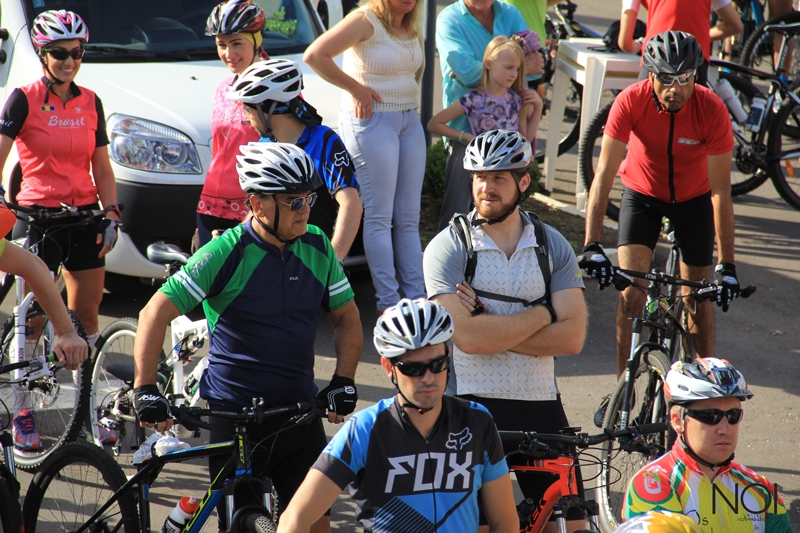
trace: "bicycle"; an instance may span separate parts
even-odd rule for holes
[[[594,501],[580,499],[575,472],[578,458],[586,448],[602,443],[625,438],[624,442],[639,442],[649,434],[665,431],[667,424],[660,422],[638,426],[633,426],[617,430],[606,430],[603,434],[593,435],[578,433],[581,429],[573,427],[566,428],[559,434],[548,434],[519,431],[498,431],[505,450],[512,449],[506,456],[522,455],[528,459],[526,465],[511,465],[510,469],[516,473],[527,472],[543,472],[559,477],[546,491],[539,501],[523,500],[517,507],[520,518],[520,533],[539,533],[543,531],[551,516],[555,514],[558,531],[566,531],[566,512],[572,506],[582,509],[589,521],[590,531],[599,531],[596,521],[597,505]],[[552,447],[552,442],[558,446]]]
[[[31,483],[23,505],[23,522],[27,531],[42,533],[67,530],[77,533],[92,531],[123,531],[127,533],[150,531],[149,491],[164,466],[193,459],[228,455],[230,460],[208,488],[197,510],[185,526],[184,533],[199,533],[222,496],[226,498],[228,531],[274,533],[279,503],[269,480],[253,477],[251,467],[251,452],[262,443],[250,446],[245,425],[250,422],[260,423],[267,418],[284,415],[293,415],[279,431],[308,422],[325,413],[315,400],[267,410],[254,398],[252,407],[233,412],[174,405],[172,412],[176,419],[189,426],[210,428],[197,418],[201,416],[212,416],[235,420],[236,438],[227,442],[204,445],[153,456],[139,467],[138,472],[127,481],[121,469],[106,452],[88,443],[76,442],[61,448],[46,461]]]
[[[115,321],[105,328],[99,337],[92,367],[90,405],[92,440],[96,445],[103,447],[104,443],[99,431],[101,427],[116,433],[116,442],[106,445],[114,458],[128,474],[133,468],[133,455],[148,436],[148,432],[139,425],[133,401],[134,359],[133,349],[138,326],[137,319],[126,317]],[[162,352],[159,359],[157,383],[170,402],[180,406],[186,402],[196,407],[200,401],[198,389],[193,384],[191,393],[184,393],[190,376],[184,376],[184,368],[208,341],[208,328],[206,319],[193,321],[182,314],[170,323],[171,347],[169,357]],[[175,246],[160,242],[149,245],[147,255],[151,261],[165,265],[167,274],[172,275],[190,257]],[[176,425],[173,433],[181,439],[196,435]]]
[[[34,471],[44,459],[64,442],[75,439],[81,431],[86,417],[90,384],[88,378],[92,362],[87,360],[76,371],[68,371],[56,362],[47,362],[50,372],[35,379],[29,379],[23,389],[20,385],[6,386],[21,379],[21,371],[15,371],[10,378],[0,378],[0,401],[11,408],[15,413],[29,404],[31,409],[35,408],[37,429],[41,442],[39,450],[23,450],[13,447],[16,465],[22,470]],[[32,293],[25,294],[24,278],[6,274],[0,283],[0,301],[4,300],[14,287],[17,304],[12,314],[5,322],[0,333],[0,364],[14,363],[36,354],[52,355],[56,332]],[[64,221],[44,232],[43,240],[60,229],[88,224],[93,220],[105,215],[105,210],[81,209],[65,205],[59,210],[26,207],[8,203],[8,208],[23,214],[29,225],[29,237],[17,243],[29,250],[40,243],[30,242],[30,231],[43,221]],[[72,311],[68,310],[73,325],[81,337],[86,338],[80,323]]]
[[[0,446],[3,452],[4,463],[0,463],[0,533],[17,533],[21,532],[22,518],[20,503],[20,485],[16,477],[16,468],[13,435],[1,421],[6,420],[10,423],[12,417],[7,405],[0,400],[0,404],[5,409],[5,416],[0,416]],[[26,384],[46,376],[52,376],[51,364],[57,364],[58,360],[54,354],[46,356],[40,356],[30,360],[0,365],[0,376],[13,372],[21,376],[18,381],[5,381],[6,386],[16,383]],[[28,371],[22,373],[23,369]]]
[[[800,83],[800,36],[800,32],[790,29],[800,21],[800,12],[790,11],[771,18],[757,26],[744,44],[739,62],[744,66],[781,74],[774,61],[774,34],[782,34],[784,42],[787,38],[793,41],[793,51],[790,59],[789,75],[782,78],[788,84],[792,90],[796,89]],[[777,65],[784,64],[787,58],[784,57]]]
[[[623,376],[618,380],[606,405],[602,425],[605,430],[623,429],[632,424],[640,425],[668,420],[669,412],[664,390],[666,375],[674,361],[691,362],[695,357],[684,300],[691,297],[696,303],[715,298],[718,286],[714,283],[691,281],[654,269],[650,273],[614,268],[614,285],[621,288],[633,283],[634,278],[647,280],[646,299],[642,317],[633,319],[630,355]],[[602,532],[610,533],[619,525],[624,498],[630,479],[641,467],[670,450],[676,436],[671,429],[658,433],[654,433],[644,441],[616,446],[612,442],[602,448],[599,457],[599,481],[596,493]],[[679,258],[677,243],[671,233],[672,247],[667,264],[668,272],[677,272]],[[741,290],[741,297],[746,298],[755,292],[756,286],[749,286]],[[686,295],[679,290],[682,285],[696,290]],[[661,287],[668,287],[667,294],[662,294]],[[617,479],[612,479],[613,472],[618,474]]]

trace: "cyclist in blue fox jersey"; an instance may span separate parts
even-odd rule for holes
[[[163,431],[173,425],[167,403],[155,385],[158,357],[169,322],[202,302],[210,329],[209,365],[200,383],[200,393],[212,408],[228,409],[250,406],[253,398],[263,398],[267,407],[281,406],[317,397],[326,401],[330,422],[339,423],[354,410],[357,395],[353,379],[363,343],[360,319],[351,288],[329,241],[318,228],[306,224],[315,189],[321,184],[309,156],[295,145],[279,143],[252,143],[242,147],[236,168],[253,217],[200,248],[177,274],[173,275],[141,312],[134,351],[136,369],[135,402],[141,425]],[[277,438],[269,438],[253,454],[253,474],[270,476],[282,502],[289,502],[305,474],[327,442],[321,420],[317,421],[282,432]],[[314,384],[314,341],[320,308],[326,310],[333,324],[337,365],[330,385],[318,393]],[[256,443],[278,431],[289,416],[246,427],[251,440]],[[223,419],[210,418],[213,429],[210,436],[211,443],[231,440],[233,427],[226,427]],[[226,460],[211,457],[209,468],[213,480]],[[322,517],[314,531],[329,531],[329,517]],[[222,529],[225,512],[218,512]]]
[[[453,334],[453,321],[445,309],[433,301],[403,299],[397,305],[386,310],[378,320],[374,332],[374,343],[380,355],[383,368],[397,389],[397,395],[355,414],[333,438],[312,468],[279,522],[278,533],[308,532],[310,526],[332,503],[347,484],[358,507],[356,516],[368,533],[473,533],[478,531],[478,495],[492,532],[512,533],[520,530],[509,474],[498,434],[491,416],[483,406],[444,394],[450,360],[447,342]]]

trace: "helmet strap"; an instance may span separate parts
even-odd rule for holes
[[[264,125],[264,130],[259,132],[262,136],[269,139],[273,142],[277,142],[276,138],[272,132],[271,125],[271,118],[275,109],[277,105],[277,101],[272,101],[272,102],[267,115],[264,114],[263,110],[261,105],[254,106],[259,117]]]
[[[285,240],[279,236],[277,231],[279,223],[279,212],[280,208],[277,201],[276,195],[272,195],[274,201],[276,205],[275,216],[275,221],[272,228],[268,226],[263,222],[253,213],[253,217],[264,230],[268,233],[274,237],[280,242],[284,244],[291,244],[297,240],[297,238]]]
[[[395,387],[398,393],[403,399],[406,402],[400,405],[404,409],[409,408],[417,410],[421,415],[425,414],[433,409],[433,407],[429,408],[423,408],[418,406],[410,401],[404,394],[400,389],[397,381],[395,372],[395,368],[393,366],[392,372],[392,376],[391,380]]]
[[[735,454],[731,454],[729,458],[719,463],[712,463],[705,460],[698,455],[693,450],[684,439],[683,435],[679,435],[679,441],[681,446],[684,451],[697,462],[711,469],[712,471],[716,468],[727,466],[733,461]]]
[[[517,208],[521,203],[522,199],[522,194],[519,190],[518,186],[520,182],[517,182],[517,200],[509,210],[505,213],[499,217],[493,219],[489,219],[475,218],[472,222],[472,226],[478,226],[483,224],[492,225],[503,222],[510,216],[514,213]]]

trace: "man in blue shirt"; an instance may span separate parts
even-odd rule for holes
[[[437,18],[436,31],[436,42],[443,78],[443,108],[447,108],[469,91],[476,88],[484,69],[483,60],[485,48],[495,36],[509,36],[527,29],[527,25],[518,9],[502,1],[488,0],[460,0],[442,10]],[[439,220],[439,231],[445,229],[454,213],[465,213],[470,211],[471,199],[470,173],[463,170],[463,160],[466,144],[457,139],[447,139],[448,149],[445,183],[445,192]],[[526,54],[526,70],[529,75],[543,73],[543,57],[537,52]],[[447,124],[455,129],[470,132],[466,114]]]
[[[378,320],[374,332],[374,344],[381,357],[382,367],[396,388],[397,394],[353,415],[349,422],[336,434],[315,463],[279,521],[279,533],[309,532],[309,527],[328,508],[347,484],[358,508],[356,514],[365,531],[387,533],[427,532],[464,533],[478,531],[478,496],[492,533],[516,533],[519,529],[519,520],[515,511],[511,482],[501,443],[491,415],[479,404],[444,395],[450,361],[448,341],[453,335],[453,319],[442,306],[432,301],[403,299],[397,305],[386,310]]]

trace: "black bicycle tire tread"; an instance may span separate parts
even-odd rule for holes
[[[740,57],[740,61],[743,66],[753,67],[753,55],[755,46],[764,34],[764,26],[772,24],[778,24],[782,22],[786,22],[791,23],[800,22],[800,11],[790,11],[768,19],[764,24],[755,29],[753,33],[749,36],[742,49]]]
[[[15,494],[7,480],[0,474],[0,532],[5,533],[19,533],[21,530],[21,512],[19,508],[19,501],[18,494]]]
[[[578,115],[576,118],[575,124],[568,134],[559,141],[557,155],[559,156],[569,151],[572,147],[576,145],[580,137],[580,118],[583,88],[583,86],[574,80],[570,80],[572,86],[578,93],[580,100],[577,107],[578,109]],[[534,158],[537,163],[541,164],[544,162],[545,154],[543,153],[537,153]]]
[[[66,443],[73,441],[77,438],[83,428],[89,409],[89,396],[91,392],[91,381],[89,377],[91,372],[92,358],[87,356],[87,360],[80,365],[76,373],[79,381],[75,403],[72,414],[66,428],[56,445],[39,454],[23,453],[14,447],[15,464],[19,469],[28,472],[35,472],[48,457]],[[86,340],[85,332],[79,320],[72,310],[66,309],[76,331],[81,338]],[[38,302],[35,302],[29,311],[27,318],[29,319],[44,315],[45,321],[49,320]],[[6,346],[5,339],[3,339],[3,346]]]
[[[800,210],[800,193],[792,189],[787,182],[781,165],[783,161],[777,160],[770,164],[769,173],[774,186],[781,197],[786,203],[795,209]],[[775,119],[778,126],[771,131],[768,142],[767,155],[768,158],[777,154],[781,151],[781,146],[775,144],[780,143],[782,135],[780,134],[788,118],[791,113],[800,111],[800,106],[796,105],[793,100],[787,99],[777,114]]]
[[[613,533],[614,529],[620,525],[616,517],[608,517],[608,507],[605,487],[597,487],[595,491],[595,499],[598,505],[598,524],[602,533]],[[612,426],[615,419],[615,414],[619,409],[624,391],[624,374],[616,383],[611,397],[609,401],[603,423],[603,429]],[[648,360],[651,366],[656,366],[665,377],[670,365],[665,353],[657,350],[653,350],[648,353]],[[602,446],[599,452],[599,463],[598,482],[602,484],[602,466],[607,456],[608,447]],[[634,380],[648,370],[643,356],[638,369],[634,374]]]
[[[593,152],[597,138],[601,136],[608,118],[613,101],[603,106],[591,120],[581,140],[578,153],[579,169],[579,174],[587,192],[591,190],[595,170],[592,165],[593,159]],[[606,211],[606,216],[611,219],[617,221],[619,217],[619,206],[615,205],[609,200]]]
[[[120,466],[107,454],[101,448],[86,442],[76,441],[59,447],[47,458],[33,478],[26,494],[23,506],[23,521],[26,531],[34,532],[42,502],[46,490],[52,480],[64,466],[76,462],[82,462],[90,464],[98,470],[111,491],[115,492],[126,483],[127,479]],[[137,533],[139,529],[139,519],[136,498],[130,490],[127,494],[122,495],[118,501],[121,518],[123,522],[123,529],[125,533]]]

